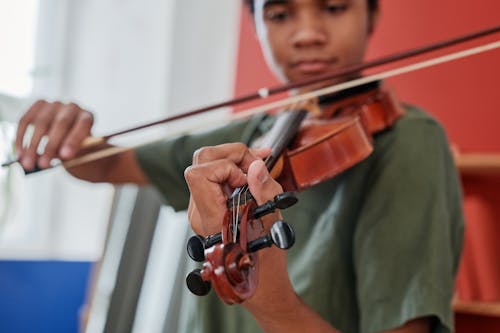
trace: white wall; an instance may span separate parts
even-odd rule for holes
[[[62,0],[45,0],[40,2],[40,14],[38,24],[38,42],[36,48],[34,94],[51,100],[58,99],[76,101],[96,114],[95,134],[100,135],[197,106],[231,97],[240,1],[230,0],[131,0],[125,1],[103,0],[70,1]],[[29,229],[29,233],[17,240],[0,244],[0,252],[3,257],[60,258],[90,260],[98,258],[101,252],[113,189],[109,184],[89,184],[73,179],[60,169],[29,176],[18,186],[23,189],[18,225]]]
[[[233,92],[237,53],[237,42],[239,34],[239,18],[241,1],[235,0],[177,0],[172,44],[170,93],[167,101],[169,110],[176,112],[220,101],[231,97]],[[163,209],[154,239],[139,305],[134,323],[133,332],[162,332],[170,298],[173,292],[172,288],[185,288],[185,285],[173,286],[171,282],[177,273],[175,267],[186,258],[185,239],[188,224],[184,216],[175,213],[169,209]]]

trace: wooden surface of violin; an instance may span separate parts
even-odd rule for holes
[[[304,121],[293,142],[283,156],[283,160],[279,165],[283,170],[277,178],[287,191],[300,191],[331,178],[365,159],[373,150],[373,135],[390,127],[403,113],[402,109],[390,93],[381,89],[378,83],[356,88],[354,92],[344,92],[341,99],[335,96],[328,98],[338,100],[325,102],[322,113],[318,115],[312,115]]]

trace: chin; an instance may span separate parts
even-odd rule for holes
[[[334,85],[346,81],[346,79],[340,78],[339,79],[335,79],[329,80],[322,82],[316,83],[310,86],[303,88],[299,89],[302,90],[308,90],[308,91],[322,88]],[[321,72],[319,73],[303,74],[299,75],[295,75],[288,81],[291,82],[299,82],[303,81],[324,75],[328,74],[328,72]]]

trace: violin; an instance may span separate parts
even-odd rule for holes
[[[273,127],[260,144],[271,147],[271,153],[265,160],[266,167],[286,191],[261,206],[257,206],[246,186],[236,189],[228,200],[221,233],[204,238],[198,235],[191,237],[187,245],[188,255],[195,261],[203,262],[203,269],[196,269],[187,275],[186,282],[189,290],[199,296],[206,295],[213,286],[220,298],[228,304],[241,303],[253,295],[257,287],[258,263],[257,251],[274,245],[282,249],[289,249],[295,241],[293,228],[284,221],[278,220],[271,226],[269,234],[266,235],[261,218],[277,209],[286,209],[297,202],[295,192],[304,190],[339,174],[365,159],[373,150],[373,136],[391,127],[404,113],[399,104],[389,92],[382,88],[378,81],[331,96],[324,96],[320,99],[306,103],[278,115]]]
[[[500,47],[500,41],[492,43],[365,77],[281,100],[252,110],[246,113],[261,112],[302,101],[302,106],[279,115],[275,127],[268,139],[273,152],[266,161],[267,166],[287,191],[261,206],[256,205],[246,186],[235,190],[229,201],[221,233],[204,238],[195,235],[188,243],[188,255],[198,261],[204,261],[203,269],[193,271],[187,278],[188,288],[196,294],[202,295],[207,293],[212,283],[221,299],[230,304],[242,302],[256,292],[258,264],[255,252],[263,248],[274,245],[285,250],[294,244],[294,231],[286,222],[276,221],[267,235],[259,219],[277,209],[285,209],[297,201],[293,191],[300,191],[333,177],[363,160],[373,151],[373,136],[392,126],[402,113],[401,109],[388,93],[378,86],[378,81],[386,78],[487,51]],[[195,115],[212,110],[270,96],[274,94],[328,81],[340,77],[348,77],[358,74],[367,69],[394,62],[500,32],[500,26],[420,48],[395,54],[314,78],[269,89],[261,89],[256,93],[163,119],[98,138],[89,138],[83,142],[87,148],[103,145],[111,138],[148,127]],[[119,153],[130,148],[113,147],[61,163],[67,168]],[[3,168],[17,162],[13,160],[2,164]]]

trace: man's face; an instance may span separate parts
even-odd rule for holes
[[[363,59],[366,45],[370,32],[370,18],[366,0],[255,0],[255,11],[254,15],[257,33],[267,61],[270,66],[282,80],[295,81],[330,72],[349,65],[360,63]]]

